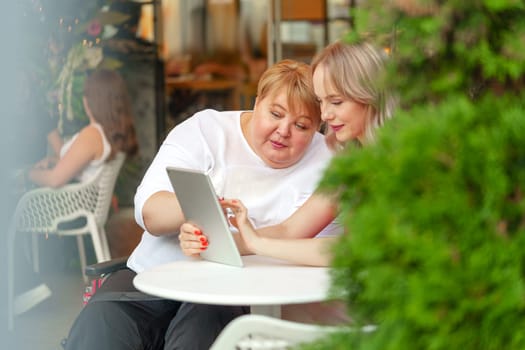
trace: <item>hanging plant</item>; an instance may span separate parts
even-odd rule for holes
[[[67,57],[66,62],[57,79],[58,89],[58,115],[59,113],[58,127],[61,132],[63,131],[64,119],[71,121],[75,118],[74,100],[79,98],[78,93],[74,92],[74,82],[79,73],[84,77],[87,70],[96,68],[102,61],[103,55],[101,47],[87,47],[82,44],[77,44],[70,49]]]
[[[103,46],[104,48],[104,40],[110,38],[116,34],[115,25],[125,22],[130,16],[114,11],[99,11],[93,18],[81,24],[76,28],[75,33],[80,36],[80,41],[71,47],[67,55],[64,66],[59,73],[56,82],[57,87],[58,117],[58,121],[57,126],[60,132],[64,134],[64,126],[66,122],[70,122],[77,121],[84,124],[87,120],[83,109],[82,98],[83,83],[88,71],[96,68],[117,69],[121,66],[121,62],[110,57],[104,57]]]

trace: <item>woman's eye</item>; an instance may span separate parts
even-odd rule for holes
[[[277,119],[280,119],[281,118],[281,114],[277,112],[271,112],[272,116]]]
[[[295,125],[297,129],[302,130],[307,130],[309,129],[309,125],[302,123],[296,123]]]
[[[334,105],[338,105],[342,104],[342,101],[338,100],[330,102]]]

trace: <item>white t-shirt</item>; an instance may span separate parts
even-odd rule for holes
[[[150,196],[159,191],[173,191],[166,172],[166,166],[173,166],[200,170],[208,173],[218,196],[241,199],[248,209],[250,217],[256,228],[279,223],[283,221],[305,202],[315,189],[332,155],[325,143],[323,134],[316,133],[311,144],[300,161],[290,167],[282,169],[271,168],[258,157],[249,146],[242,133],[240,121],[241,111],[220,112],[208,109],[200,112],[178,125],[168,134],[138,188],[135,197],[135,217],[138,224],[145,229],[142,214],[143,205]],[[179,248],[178,232],[164,236],[155,236],[145,231],[140,242],[128,260],[128,267],[137,272],[156,265],[182,259],[188,259]],[[340,230],[336,225],[330,225],[324,230]]]
[[[92,123],[100,133],[102,137],[103,147],[103,152],[102,156],[98,159],[93,160],[77,175],[75,179],[83,183],[88,181],[94,176],[95,176],[102,167],[102,166],[108,158],[111,152],[111,146],[109,142],[106,137],[101,125],[97,123]],[[79,134],[80,133],[76,133],[65,143],[62,146],[60,150],[60,157],[63,157],[65,153],[69,150],[71,146],[75,141]]]

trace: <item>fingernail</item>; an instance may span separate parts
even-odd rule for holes
[[[203,233],[199,230],[195,230],[194,233],[196,235],[200,235]]]
[[[205,250],[208,248],[206,247],[201,247],[200,250]]]
[[[199,237],[199,238],[202,243],[207,242],[207,241],[206,237],[203,236]]]
[[[209,243],[206,241],[202,241],[201,244],[203,247],[207,247]]]

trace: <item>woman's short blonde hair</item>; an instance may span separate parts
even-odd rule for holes
[[[306,108],[311,118],[320,125],[321,121],[320,116],[320,108],[313,89],[312,72],[311,68],[308,64],[293,60],[287,59],[274,64],[265,71],[258,82],[257,95],[257,99],[263,99],[286,90],[288,104],[293,111],[297,111],[300,108]]]
[[[312,61],[312,72],[321,65],[334,88],[344,97],[358,102],[368,106],[368,112],[365,130],[365,138],[368,142],[374,140],[375,129],[384,124],[387,119],[391,118],[396,103],[395,99],[385,86],[383,79],[386,72],[385,61],[387,56],[385,52],[368,43],[348,44],[340,42],[335,42],[322,50]]]

